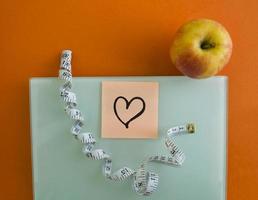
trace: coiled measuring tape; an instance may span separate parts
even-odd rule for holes
[[[195,126],[192,122],[184,125],[172,127],[167,131],[167,135],[165,139],[165,146],[168,150],[170,154],[168,155],[155,155],[148,157],[148,159],[144,160],[138,169],[132,169],[128,167],[124,167],[112,173],[112,160],[111,156],[102,149],[95,149],[94,146],[96,142],[94,135],[90,132],[82,132],[82,128],[84,127],[84,120],[83,116],[81,112],[77,107],[77,103],[76,94],[70,90],[72,90],[72,79],[71,64],[72,52],[69,50],[62,51],[60,67],[59,73],[59,77],[63,82],[60,88],[60,95],[64,103],[65,111],[68,116],[74,121],[71,131],[72,135],[82,143],[83,143],[83,147],[82,151],[89,159],[96,160],[103,160],[103,175],[108,179],[116,181],[121,181],[130,177],[134,178],[133,179],[133,185],[134,191],[138,194],[147,196],[151,194],[156,190],[158,185],[159,177],[157,173],[148,171],[147,166],[149,162],[156,162],[172,166],[181,166],[185,159],[185,155],[175,143],[173,139],[177,136],[187,134],[191,134],[195,132]]]

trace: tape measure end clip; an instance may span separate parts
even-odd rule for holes
[[[193,123],[188,123],[186,127],[187,128],[187,132],[190,134],[194,134],[196,131],[196,125]]]

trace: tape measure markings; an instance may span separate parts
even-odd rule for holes
[[[175,143],[173,139],[177,136],[195,132],[195,126],[192,122],[185,125],[176,126],[171,128],[167,131],[167,136],[165,139],[165,147],[169,150],[170,155],[155,155],[148,157],[148,159],[143,162],[137,170],[134,170],[128,167],[123,167],[112,173],[112,160],[110,155],[106,153],[103,149],[94,149],[94,146],[96,143],[94,136],[91,132],[80,132],[84,126],[84,119],[82,114],[80,110],[76,108],[77,106],[77,101],[76,94],[70,90],[72,90],[72,75],[71,71],[72,69],[71,65],[72,53],[70,50],[65,50],[62,52],[60,64],[59,77],[63,82],[59,90],[60,91],[60,95],[65,105],[65,111],[72,120],[74,120],[74,123],[71,129],[71,134],[83,144],[82,152],[90,159],[95,160],[103,160],[103,174],[107,179],[115,181],[121,181],[133,176],[133,188],[136,193],[140,195],[148,196],[152,194],[156,190],[158,186],[159,176],[154,172],[147,171],[148,162],[156,162],[173,166],[177,167],[182,165],[185,159],[185,155]]]

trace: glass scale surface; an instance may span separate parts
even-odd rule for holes
[[[226,174],[227,126],[227,77],[219,76],[202,80],[194,80],[186,77],[168,76],[148,76],[140,77],[89,77],[73,78],[73,90],[77,95],[79,107],[86,119],[85,130],[93,132],[97,140],[97,146],[102,147],[113,156],[113,170],[118,169],[123,166],[127,166],[133,169],[138,168],[142,160],[151,155],[162,154],[168,154],[164,145],[164,141],[167,129],[173,126],[193,122],[197,125],[196,134],[177,137],[176,142],[186,155],[186,160],[181,168],[177,168],[153,163],[149,165],[149,169],[159,174],[159,185],[157,191],[147,199],[152,200],[170,199],[183,200],[195,199],[202,200],[225,200]],[[59,94],[60,81],[56,78],[32,78],[30,81],[31,125],[33,168],[34,200],[83,200],[87,199],[102,200],[130,200],[146,198],[138,195],[132,190],[132,180],[129,179],[123,182],[113,182],[105,179],[102,174],[102,161],[93,161],[86,158],[81,151],[82,145],[69,133],[72,123],[65,114]],[[101,139],[101,83],[103,81],[155,81],[159,83],[159,134],[158,139]]]

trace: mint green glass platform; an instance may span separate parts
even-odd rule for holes
[[[96,134],[97,145],[102,147],[111,154],[114,160],[114,169],[124,166],[128,166],[132,168],[137,168],[143,159],[150,155],[159,153],[167,154],[164,144],[164,137],[168,128],[188,122],[195,122],[197,126],[197,133],[176,138],[176,142],[186,154],[186,160],[182,168],[175,168],[159,164],[152,164],[148,167],[159,174],[160,178],[158,190],[151,197],[142,197],[133,192],[131,185],[132,179],[121,183],[105,180],[101,172],[101,161],[93,161],[86,158],[81,152],[82,145],[72,137],[69,131],[72,123],[64,113],[62,103],[58,94],[60,83],[57,78],[32,78],[30,82],[32,147],[33,165],[34,200],[134,200],[139,199],[160,200],[225,200],[226,174],[226,149],[227,127],[227,77],[215,77],[203,80],[194,80],[184,77],[91,77],[89,78],[73,78],[73,89],[77,95],[79,106],[86,119],[86,128]],[[159,81],[159,136],[157,140],[145,139],[102,139],[100,135],[101,125],[101,80],[140,81]]]

